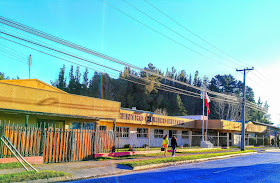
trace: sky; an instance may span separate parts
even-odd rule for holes
[[[196,0],[146,0],[174,19],[186,28],[207,41],[227,54],[220,52],[169,19],[152,7],[144,0],[133,1],[129,0],[82,0],[78,1],[72,0],[48,0],[44,1],[32,0],[15,0],[11,1],[0,0],[0,16],[13,20],[75,43],[143,68],[150,62],[164,71],[174,66],[178,71],[183,70],[192,75],[198,69],[200,77],[206,76],[211,78],[218,74],[231,74],[239,80],[243,80],[243,75],[235,70],[253,66],[255,70],[247,73],[246,84],[254,89],[256,102],[260,96],[262,101],[267,101],[270,107],[269,111],[272,120],[276,125],[280,123],[280,113],[278,106],[280,100],[277,96],[279,90],[278,81],[280,74],[279,70],[280,30],[280,1],[276,0],[265,1],[261,0],[236,0],[228,1],[214,0],[210,1]],[[30,54],[32,55],[31,78],[39,79],[47,83],[56,80],[61,67],[64,63],[68,72],[71,64],[4,40],[0,38],[0,59],[1,67],[0,71],[13,78],[18,77],[22,79],[28,78],[28,68],[27,61]],[[67,48],[0,24],[0,30],[42,41],[105,65],[122,71],[123,67],[111,62]],[[168,29],[140,12],[125,2],[131,4],[171,29]],[[109,70],[88,64],[90,68],[104,72]],[[0,37],[8,37],[0,33]],[[119,74],[114,71],[112,76]],[[91,76],[94,71],[90,70]]]

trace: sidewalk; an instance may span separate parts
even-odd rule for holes
[[[130,159],[119,160],[91,161],[72,162],[60,163],[55,163],[39,165],[34,166],[39,170],[51,170],[62,171],[68,173],[70,173],[74,176],[71,178],[67,178],[59,179],[55,178],[47,181],[64,181],[75,180],[91,178],[97,177],[108,176],[110,175],[126,173],[134,171],[132,168],[116,164],[120,162],[133,161],[144,160],[146,159],[163,158],[167,156],[155,156],[153,157],[145,157]],[[8,169],[2,170],[1,169],[0,174],[4,174],[20,172],[25,171],[23,168],[17,168],[15,169]],[[186,156],[189,154],[181,154],[179,153],[175,155],[178,156]],[[142,152],[138,152],[140,153],[143,154],[143,150]],[[166,157],[171,157],[171,155],[170,155]],[[193,154],[195,153],[191,153],[189,155]],[[151,153],[150,151],[147,153]],[[196,153],[194,154],[198,154],[200,153]],[[161,151],[156,151],[159,152]]]

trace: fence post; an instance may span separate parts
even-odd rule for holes
[[[227,147],[229,147],[229,133],[227,133]]]
[[[40,129],[41,131],[41,137],[40,146],[40,150],[39,155],[42,156],[44,152],[45,144],[45,131],[46,131],[45,127],[45,123],[43,123],[43,128],[42,125]]]
[[[3,158],[3,153],[4,145],[2,141],[0,141],[0,158]],[[1,127],[0,125],[0,139],[4,134],[5,128],[4,123],[5,123],[4,121]]]
[[[96,149],[97,137],[97,130],[95,130],[93,134],[94,134],[94,139],[93,141],[94,145],[93,143],[94,150],[93,154],[94,152],[94,158],[96,153],[97,153]]]
[[[249,135],[248,133],[247,140],[247,145],[249,146],[250,145],[249,142]]]
[[[150,132],[150,128],[148,128],[148,139],[149,151],[150,149],[150,134],[151,136]]]
[[[217,131],[217,146],[219,147],[220,146],[219,139],[219,131]]]
[[[256,137],[256,145],[258,145],[257,140],[257,134]]]
[[[265,145],[264,140],[264,134],[263,137],[263,147]]]
[[[191,149],[192,143],[192,131],[189,131],[189,145]]]
[[[75,145],[75,134],[73,128],[71,131],[71,142],[70,157],[70,161],[73,161],[74,159]]]

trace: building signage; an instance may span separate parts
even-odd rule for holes
[[[136,121],[144,121],[145,119],[145,122],[150,123],[150,122],[164,124],[171,124],[176,125],[183,124],[184,122],[183,120],[171,119],[162,118],[158,117],[148,116],[148,114],[145,118],[143,115],[133,114],[120,113],[120,118],[122,119]]]

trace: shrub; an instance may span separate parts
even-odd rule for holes
[[[250,137],[252,138],[249,138],[249,144],[247,145],[256,145],[256,139],[254,137]]]
[[[149,146],[147,144],[143,144],[142,148],[143,147],[144,148],[148,148]]]
[[[126,144],[125,143],[124,148],[130,148],[130,144]]]

